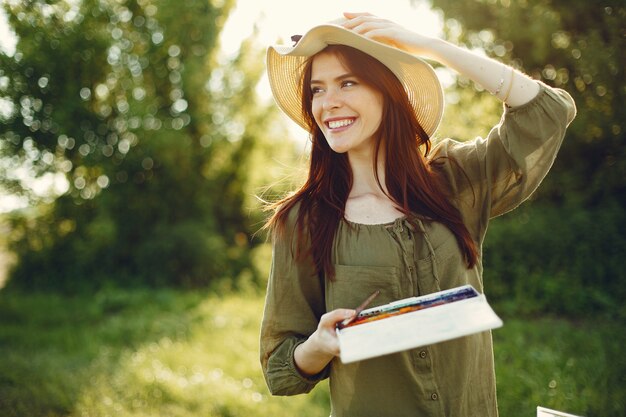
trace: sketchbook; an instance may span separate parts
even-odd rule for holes
[[[554,410],[538,406],[537,409],[537,417],[580,417],[572,414],[565,413],[561,411]]]
[[[485,296],[469,284],[431,294],[399,300],[391,303],[363,310],[353,322],[337,331],[340,347],[340,358],[343,363],[349,363],[449,340],[492,329],[502,327],[502,320],[497,316],[488,303]]]

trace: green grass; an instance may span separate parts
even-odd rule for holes
[[[263,304],[262,295],[250,293],[219,296],[205,292],[178,292],[165,290],[108,291],[90,297],[65,297],[57,295],[24,295],[0,291],[0,415],[4,417],[25,416],[119,417],[144,416],[329,416],[328,387],[324,382],[309,395],[285,398],[268,395],[258,363],[258,333]],[[505,318],[505,327],[494,332],[501,416],[534,416],[536,406],[540,405],[589,416],[617,416],[626,414],[624,377],[626,369],[622,354],[625,338],[622,326],[609,322],[572,322],[549,318],[526,320]]]
[[[577,323],[555,318],[545,318],[532,320],[504,319],[504,328],[494,331],[494,338],[500,409],[502,416],[534,416],[533,410],[539,405],[584,416],[626,416],[626,362],[623,356],[623,348],[626,341],[624,326],[617,323],[591,320]]]

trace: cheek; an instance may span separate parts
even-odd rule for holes
[[[380,126],[382,122],[383,114],[383,106],[382,97],[375,102],[377,103],[373,112],[373,116],[376,121],[376,128],[378,129]]]
[[[320,128],[322,128],[322,123],[321,119],[322,109],[320,104],[315,100],[313,100],[312,103],[311,109],[313,117],[315,121]]]

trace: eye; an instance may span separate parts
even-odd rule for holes
[[[322,92],[324,90],[319,86],[311,86],[310,90],[312,95],[316,95]]]
[[[352,80],[344,80],[341,85],[343,86],[341,87],[349,87],[356,86],[358,83],[356,81]]]

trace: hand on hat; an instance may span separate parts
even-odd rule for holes
[[[407,29],[391,21],[366,13],[351,13],[347,12],[343,14],[347,20],[342,23],[343,27],[351,30],[365,37],[394,47],[415,55],[434,60],[454,70],[482,86],[512,107],[524,105],[539,93],[539,85],[536,81],[525,75],[514,71],[500,62],[457,46],[438,38],[427,37]],[[506,77],[509,89],[502,89]]]
[[[394,22],[373,15],[369,13],[359,13],[345,12],[344,16],[347,20],[342,24],[345,28],[350,29],[359,34],[366,37],[394,47],[416,55],[430,57],[428,45],[433,43],[434,38],[427,37],[409,30]]]

